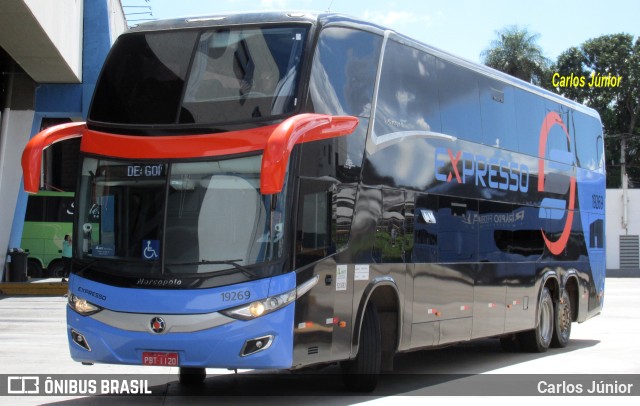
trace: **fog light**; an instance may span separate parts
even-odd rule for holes
[[[262,337],[256,338],[246,341],[243,346],[241,351],[240,356],[243,357],[268,349],[271,345],[274,337],[271,335]]]
[[[71,336],[74,343],[87,350],[87,351],[91,351],[91,349],[85,337],[81,334],[74,330],[71,330]]]

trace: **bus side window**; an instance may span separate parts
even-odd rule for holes
[[[482,140],[483,144],[506,149],[512,151],[518,151],[518,137],[515,137],[516,131],[515,106],[514,103],[514,91],[512,86],[496,80],[481,76],[478,78],[480,86],[480,103],[481,109],[482,131],[483,135]]]
[[[545,100],[545,116],[550,113],[553,112],[559,115],[567,128],[569,139],[561,125],[555,125],[550,128],[548,133],[546,147],[546,158],[553,161],[566,165],[575,165],[575,130],[571,124],[573,121],[573,111],[567,107],[549,100]]]
[[[413,47],[390,40],[386,46],[379,86],[374,127],[374,136],[379,138],[387,135],[409,131],[430,132],[441,132],[440,114],[438,102],[438,81],[436,69],[438,62],[435,57]]]
[[[45,198],[41,196],[36,195],[32,195],[28,197],[26,214],[25,217],[25,221],[36,222],[40,222],[44,221],[45,203]]]
[[[514,89],[516,110],[516,129],[519,135],[518,140],[518,152],[536,157],[538,156],[539,140],[540,130],[546,113],[544,101],[536,95],[521,89]]]
[[[601,167],[603,163],[602,158],[603,143],[602,138],[602,129],[597,119],[584,115],[578,114],[574,114],[572,133],[575,131],[575,139],[581,141],[576,152],[579,166],[586,169],[595,170]]]
[[[414,242],[411,262],[416,263],[430,263],[438,261],[438,196],[432,195],[418,195],[415,200],[414,221],[413,234],[414,232]]]
[[[438,67],[438,89],[440,113],[442,124],[442,133],[477,143],[482,143],[482,128],[480,114],[480,99],[477,75],[452,63],[439,60]]]
[[[375,262],[382,263],[393,263],[404,262],[405,258],[405,251],[410,248],[410,244],[405,240],[407,235],[406,231],[405,216],[405,201],[404,192],[400,190],[390,189],[383,189],[383,209],[381,217],[377,221],[373,255]],[[412,234],[408,236],[412,239]]]
[[[331,232],[336,246],[336,251],[339,252],[346,248],[349,241],[350,236],[356,197],[356,186],[337,185],[337,191],[332,196],[332,228]]]
[[[361,123],[354,132],[346,136],[311,142],[304,143],[298,147],[301,149],[300,170],[300,175],[313,178],[326,177],[334,178],[343,183],[356,183],[359,177],[363,159],[366,137],[366,126]]]
[[[330,27],[323,30],[320,36],[313,61],[310,85],[310,101],[314,112],[335,115],[350,115],[362,117],[369,117],[371,113],[371,106],[382,37],[372,33],[339,27]]]
[[[438,238],[439,262],[477,262],[478,256],[478,202],[470,199],[463,199],[446,196],[439,196],[438,222]]]
[[[58,222],[73,222],[73,206],[72,208],[73,201],[73,197],[53,197],[51,196],[46,198],[46,206],[45,208],[46,212],[45,221]]]
[[[298,206],[298,214],[296,236],[296,268],[300,267],[325,258],[335,250],[332,246],[330,227],[332,206],[331,197],[331,186],[330,182],[307,179],[301,179],[300,184]]]

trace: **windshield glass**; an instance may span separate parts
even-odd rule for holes
[[[142,125],[195,125],[250,121],[290,113],[298,103],[296,95],[300,68],[307,28],[302,26],[283,27],[223,28],[124,34],[119,38],[106,61],[96,89],[89,117],[90,121],[119,124]]]
[[[279,258],[282,250],[283,225],[280,207],[272,208],[271,195],[262,195],[259,190],[261,155],[232,159],[183,163],[127,162],[84,158],[79,196],[79,218],[76,251],[81,259],[92,261],[100,260],[100,266],[119,273],[144,274],[175,274],[206,273],[231,269],[246,270],[247,266]]]

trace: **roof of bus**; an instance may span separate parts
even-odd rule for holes
[[[339,23],[378,33],[391,35],[403,42],[423,49],[429,53],[448,61],[481,74],[506,83],[562,104],[588,115],[599,118],[597,111],[591,108],[499,71],[484,65],[476,63],[431,46],[392,30],[369,21],[338,13],[323,13],[304,11],[282,11],[280,12],[255,12],[229,13],[197,17],[185,17],[147,22],[131,28],[128,32],[138,32],[159,31],[190,28],[202,28],[222,26],[253,24],[301,23],[325,25]]]
[[[193,28],[213,27],[220,26],[252,24],[265,23],[317,23],[320,15],[339,16],[338,14],[320,14],[313,12],[298,12],[290,11],[288,12],[257,12],[229,13],[205,16],[184,17],[171,19],[153,21],[140,24],[130,29],[130,31],[148,31]]]

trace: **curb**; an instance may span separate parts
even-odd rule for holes
[[[33,283],[25,282],[10,282],[8,283],[0,283],[0,295],[9,296],[23,295],[38,296],[61,296],[67,293],[69,284],[60,282]]]

